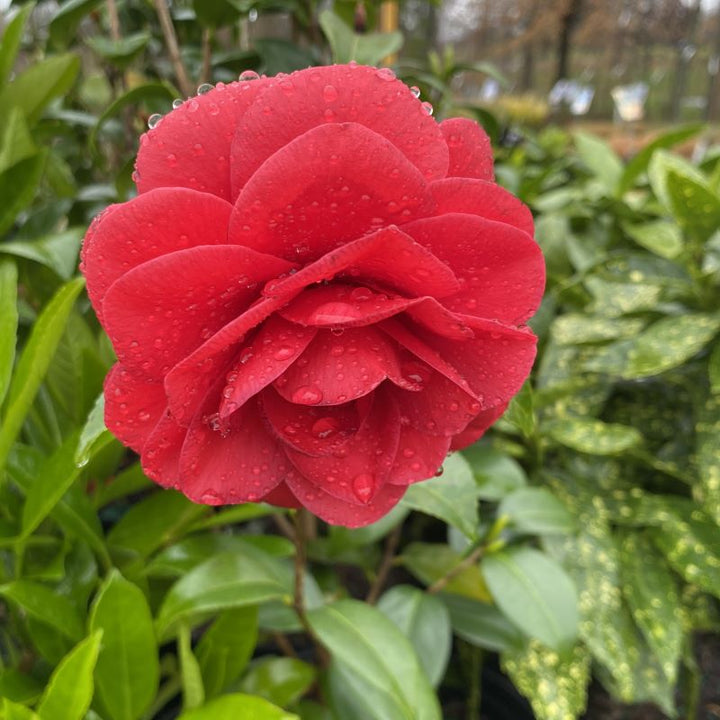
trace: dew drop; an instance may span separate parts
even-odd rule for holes
[[[377,71],[377,77],[383,80],[388,81],[394,80],[396,77],[395,73],[389,68],[382,68]]]
[[[370,300],[372,296],[372,292],[368,288],[362,287],[356,287],[351,291],[350,296],[354,301],[359,302],[364,302]]]
[[[154,128],[159,124],[163,117],[160,113],[155,113],[150,115],[147,121],[147,124],[150,129]]]
[[[280,361],[289,359],[295,352],[293,348],[289,346],[281,346],[277,348],[273,354],[273,356],[276,360]]]
[[[366,473],[356,475],[352,482],[352,489],[357,499],[364,503],[368,503],[374,493],[375,487],[375,480],[373,476]]]
[[[207,490],[201,494],[200,499],[202,503],[212,505],[217,505],[222,503],[220,496],[215,492],[211,490]]]
[[[410,86],[410,91],[415,98],[419,98],[421,94],[421,91],[419,87],[415,86]]]
[[[424,109],[429,116],[433,115],[434,109],[431,103],[426,101],[422,103],[423,110]]]
[[[197,89],[197,94],[199,95],[203,95],[209,92],[214,89],[213,85],[209,83],[202,83]]]
[[[324,117],[325,121],[329,123],[335,121],[337,116],[335,112],[332,109],[328,108],[324,111]]]
[[[401,374],[404,381],[409,385],[408,389],[416,391],[422,390],[430,379],[430,370],[424,365],[415,361],[410,361],[402,364],[401,369]]]
[[[325,439],[338,431],[340,424],[336,418],[330,417],[324,417],[317,420],[313,425],[310,432],[316,437],[320,439]]]
[[[338,91],[333,85],[329,84],[324,87],[323,92],[323,98],[325,102],[330,103],[336,101],[338,97]]]
[[[238,78],[241,81],[248,81],[257,80],[259,77],[258,73],[253,70],[246,70],[241,72]]]
[[[294,403],[306,405],[317,405],[323,400],[323,394],[321,390],[314,386],[301,386],[294,391],[292,395],[292,400]]]
[[[415,456],[415,451],[411,448],[407,448],[403,449],[402,453],[405,458],[411,458]]]
[[[173,109],[176,109],[182,106],[184,102],[184,100],[180,98],[176,98],[173,102],[172,105]]]

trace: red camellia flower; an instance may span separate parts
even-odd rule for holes
[[[140,454],[145,472],[162,486],[177,488],[196,503],[219,504],[255,501],[306,508],[330,523],[359,527],[381,518],[400,500],[409,484],[434,476],[449,451],[472,443],[500,416],[529,373],[535,354],[536,337],[523,325],[539,306],[544,285],[544,266],[528,208],[494,182],[489,139],[475,122],[459,118],[437,123],[416,95],[390,71],[350,64],[223,84],[184,102],[142,137],[136,167],[137,198],[111,207],[95,220],[85,238],[81,262],[91,301],[119,357],[105,384],[107,426],[120,440]]]

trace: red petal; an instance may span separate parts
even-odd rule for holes
[[[220,421],[217,414],[212,412],[217,403],[211,391],[203,409],[195,417],[187,433],[180,460],[180,490],[188,497],[195,502],[211,505],[257,501],[293,474],[291,465],[278,441],[268,433],[254,403],[247,403],[227,420]]]
[[[189,248],[153,259],[131,270],[116,281],[107,292],[103,304],[104,323],[120,361],[129,368],[149,378],[160,378],[173,366],[188,355],[227,323],[237,317],[257,295],[257,284],[290,269],[288,262],[239,246],[218,245]]]
[[[160,419],[147,440],[142,450],[141,460],[143,469],[146,475],[162,486],[177,488],[179,484],[179,460],[187,429],[178,425],[167,411]]]
[[[165,388],[171,413],[180,424],[187,426],[193,418],[198,405],[217,382],[219,377],[225,376],[246,334],[275,312],[283,303],[277,300],[262,299],[220,330],[170,371],[165,378]]]
[[[362,418],[356,403],[348,403],[340,405],[314,407],[287,402],[274,390],[270,389],[261,395],[263,411],[275,435],[287,445],[302,453],[313,456],[328,455],[347,443],[358,430]]]
[[[149,382],[134,375],[117,362],[106,376],[104,387],[105,399],[105,422],[108,429],[124,444],[139,452],[155,426],[167,408],[167,401],[162,383],[158,382]]]
[[[389,375],[399,373],[395,351],[392,345],[372,327],[344,329],[338,334],[324,330],[320,331],[301,357],[274,383],[275,388],[287,400],[298,405],[338,405],[354,400],[369,393]]]
[[[259,500],[262,502],[281,507],[290,508],[299,508],[303,506],[300,503],[289,488],[286,483],[282,482],[282,483],[265,495]]]
[[[429,200],[424,177],[389,141],[361,125],[348,123],[324,125],[313,129],[284,146],[265,162],[250,179],[239,196],[231,217],[229,235],[231,241],[271,254],[306,263],[368,232],[393,223],[427,215]]]
[[[213,194],[231,202],[238,193],[232,194],[230,180],[231,146],[238,122],[263,89],[270,84],[271,80],[259,79],[251,82],[236,82],[226,85],[219,83],[213,91],[191,98],[165,116],[158,125],[142,136],[136,164],[136,181],[140,194],[158,187],[185,187]]]
[[[403,229],[453,269],[463,286],[455,296],[443,299],[443,305],[456,312],[519,325],[533,315],[541,301],[545,282],[545,269],[541,250],[535,241],[525,233],[507,224],[490,221],[473,215],[455,213],[419,220],[404,226]]]
[[[437,123],[426,113],[421,104],[403,83],[394,79],[390,71],[360,66],[339,65],[326,67],[314,67],[294,73],[270,87],[240,121],[233,147],[233,186],[236,193],[269,157],[300,135],[321,124],[352,122],[365,126],[388,140],[429,179],[445,177],[448,165],[448,149]]]
[[[302,476],[318,489],[350,505],[366,505],[380,492],[385,483],[396,456],[400,434],[399,414],[393,401],[379,391],[373,398],[373,403],[369,413],[356,433],[333,454],[313,457],[287,446],[287,455]],[[289,480],[290,487],[295,491],[295,484]],[[303,496],[298,498],[305,503]]]
[[[450,118],[439,124],[449,149],[450,161],[447,177],[458,177],[475,178],[492,181],[494,178],[492,149],[489,137],[477,123],[467,118]]]
[[[453,272],[430,252],[393,225],[355,240],[327,253],[321,258],[284,279],[269,283],[263,291],[266,295],[276,297],[296,292],[311,284],[332,279],[338,275],[352,278],[356,283],[366,279],[374,284],[382,283],[410,296],[427,295],[440,298],[457,292],[460,286]]]
[[[401,430],[398,451],[387,481],[394,485],[406,485],[433,477],[441,466],[449,450],[451,438],[423,433],[410,426],[403,426]]]
[[[470,445],[478,440],[496,420],[500,418],[507,408],[508,403],[502,403],[502,404],[484,411],[477,416],[468,426],[464,431],[458,434],[452,439],[451,450],[453,451],[462,449]]]
[[[495,183],[465,178],[449,178],[432,183],[429,188],[436,203],[435,216],[450,213],[463,213],[477,215],[493,221],[509,224],[525,232],[532,237],[534,233],[533,217],[528,207],[512,194]]]
[[[288,322],[277,316],[272,316],[262,326],[250,345],[241,351],[227,378],[228,383],[223,390],[220,408],[220,418],[226,418],[282,374],[304,351],[317,333],[314,328],[305,328]]]
[[[137,266],[161,255],[199,245],[211,245],[226,242],[228,221],[233,206],[215,196],[181,188],[161,188],[137,197],[120,205],[111,206],[111,212],[98,216],[91,226],[83,244],[81,269],[87,279],[88,294],[102,323],[102,301],[107,290],[120,276]]]

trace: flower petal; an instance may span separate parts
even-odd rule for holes
[[[475,178],[492,181],[494,177],[492,149],[489,137],[478,123],[466,118],[450,118],[440,123],[440,127],[449,148],[450,160],[447,177],[456,177]]]
[[[142,136],[136,164],[135,180],[140,194],[159,187],[185,187],[213,194],[231,202],[238,194],[231,192],[230,173],[231,146],[238,121],[272,80],[263,78],[250,82],[218,83],[214,90],[187,100],[179,107],[171,111],[152,129]]]
[[[143,470],[147,476],[162,486],[175,488],[179,487],[179,461],[187,430],[176,422],[167,411],[159,420],[146,442],[142,450],[141,459]]]
[[[406,221],[427,215],[430,201],[423,175],[388,140],[361,125],[348,123],[323,125],[310,130],[280,149],[266,161],[248,181],[238,198],[230,220],[229,240],[276,256],[306,263],[368,232],[401,220]]]
[[[123,443],[139,453],[149,435],[166,410],[167,401],[162,383],[139,378],[125,368],[120,363],[116,363],[106,377],[104,386],[105,400],[105,425]]]
[[[540,248],[530,236],[512,226],[468,214],[452,213],[436,217],[419,220],[404,226],[403,230],[452,268],[462,285],[461,289],[454,297],[443,298],[443,304],[452,311],[518,325],[533,315],[541,301],[545,283],[545,265]]]
[[[492,424],[502,416],[507,407],[508,403],[506,402],[482,412],[470,423],[466,429],[452,438],[451,451],[460,450],[476,442],[489,428]]]
[[[396,79],[388,69],[380,70],[370,67],[344,65],[310,68],[296,72],[269,87],[250,110],[240,119],[233,146],[232,165],[233,187],[237,193],[268,157],[300,135],[321,124],[352,122],[365,126],[388,140],[428,179],[445,177],[448,166],[448,149],[439,127],[405,85]]]
[[[303,506],[297,499],[285,482],[282,482],[259,500],[262,502],[281,507],[290,508],[299,508]]]
[[[257,295],[257,284],[292,268],[288,262],[239,246],[213,245],[190,248],[161,256],[136,267],[118,279],[107,291],[103,304],[104,324],[120,361],[129,368],[150,379],[159,378],[225,325],[238,316]]]
[[[391,343],[372,327],[346,328],[338,334],[322,329],[302,355],[274,384],[280,395],[290,402],[302,405],[338,405],[354,400],[371,392],[389,375],[399,373],[395,351]]]
[[[441,466],[449,450],[451,438],[443,436],[424,433],[411,426],[403,425],[401,430],[397,455],[388,477],[388,483],[403,486],[433,477]]]
[[[109,287],[121,276],[133,268],[159,256],[198,245],[212,245],[226,242],[228,221],[233,206],[216,196],[181,188],[159,188],[119,205],[111,206],[110,211],[102,214],[93,222],[83,244],[81,270],[86,276],[89,297],[102,322],[102,301]]]
[[[269,434],[258,411],[256,402],[247,403],[226,420],[220,421],[216,413],[212,412],[217,403],[210,393],[204,406],[196,415],[188,429],[180,460],[180,490],[194,502],[212,505],[257,501],[275,488],[294,471],[279,442]]]
[[[528,207],[504,188],[492,182],[465,178],[448,178],[431,183],[429,188],[436,205],[434,215],[440,215],[450,213],[463,213],[477,215],[493,221],[506,223],[518,228],[532,237],[534,233],[534,225],[532,215]]]

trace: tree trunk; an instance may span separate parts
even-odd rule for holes
[[[565,6],[565,10],[560,17],[560,30],[556,54],[556,65],[555,82],[568,77],[569,73],[569,66],[571,43],[571,36],[579,20],[583,2],[583,0],[568,0]]]
[[[686,30],[685,35],[686,41],[679,43],[677,51],[674,81],[670,104],[670,115],[673,120],[678,120],[680,115],[682,97],[685,90],[689,66],[692,56],[686,55],[686,49],[693,45],[701,9],[700,0],[695,0],[694,4],[688,7],[685,24]]]
[[[719,9],[714,23],[716,23],[715,30],[714,47],[711,53],[710,60],[711,65],[709,75],[706,115],[708,121],[716,122],[720,117],[720,66],[720,26],[720,11]]]

